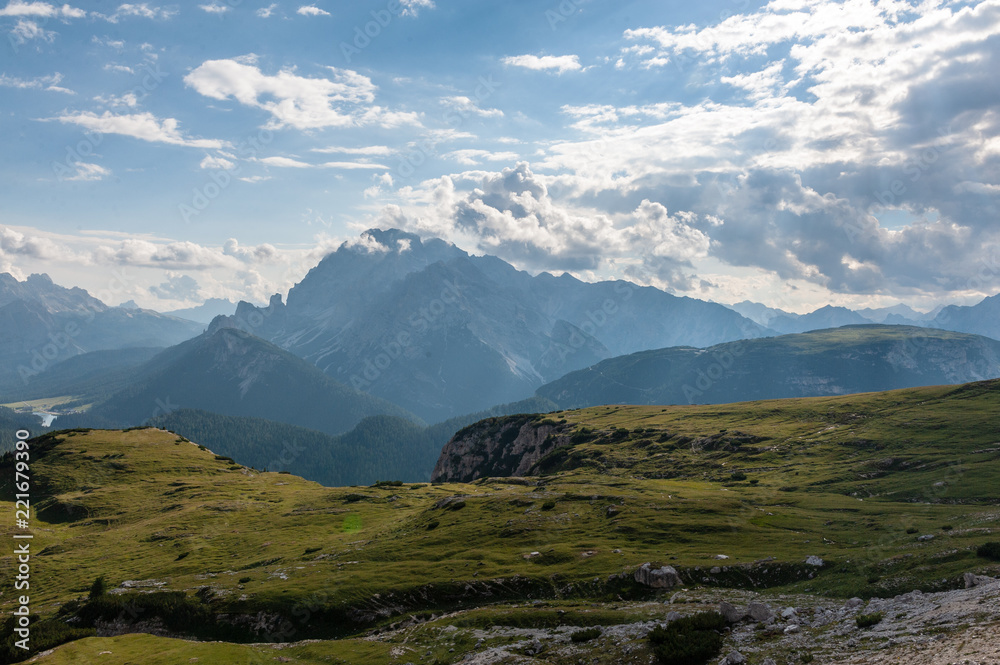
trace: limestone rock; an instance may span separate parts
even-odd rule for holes
[[[666,566],[656,569],[652,568],[651,564],[647,562],[643,564],[636,571],[634,575],[635,581],[646,586],[653,588],[671,588],[682,583],[677,571],[672,566]]]
[[[737,651],[732,651],[720,661],[719,665],[744,665],[747,661],[746,657]]]
[[[748,606],[747,611],[749,615],[754,621],[761,622],[766,622],[774,619],[774,612],[766,604],[757,602],[751,602]]]
[[[743,620],[747,615],[746,611],[738,608],[727,602],[724,601],[719,604],[719,611],[729,623],[737,623]]]

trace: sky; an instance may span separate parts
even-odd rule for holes
[[[1000,291],[1000,0],[708,0],[698,3],[585,0],[410,0],[283,2],[212,0],[182,4],[0,0],[0,248],[0,269],[20,277],[45,271],[59,284],[84,287],[111,305],[128,300],[164,312],[215,297],[263,302],[297,283],[324,255],[370,228],[398,228],[454,242],[471,253],[496,255],[526,271],[568,272],[587,281],[622,278],[687,296],[727,303],[746,299],[801,313],[829,304],[862,307],[905,303],[925,311],[942,302],[970,304]]]

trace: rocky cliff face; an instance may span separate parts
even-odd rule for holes
[[[449,482],[468,482],[484,477],[522,476],[530,474],[534,465],[552,450],[569,444],[569,427],[537,415],[517,415],[500,418],[490,418],[476,423],[458,432],[444,447],[432,475],[432,481]]]

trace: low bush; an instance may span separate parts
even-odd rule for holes
[[[546,511],[554,509],[556,506],[556,502],[551,500],[542,503],[541,510]]]
[[[717,612],[703,612],[671,622],[664,627],[658,627],[651,631],[648,636],[655,654],[662,665],[703,665],[718,655],[721,650],[723,642],[720,632],[729,626],[727,620]]]
[[[586,642],[601,636],[602,632],[601,628],[597,627],[591,628],[574,632],[570,636],[571,641],[575,643],[581,643]]]
[[[984,543],[977,548],[977,556],[995,561],[1000,561],[1000,542],[992,541],[990,542]]]
[[[857,627],[862,629],[871,627],[876,625],[882,621],[884,617],[884,613],[880,612],[874,612],[876,613],[862,614],[858,614],[855,619]]]

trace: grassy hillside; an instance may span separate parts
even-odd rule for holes
[[[653,598],[659,593],[635,583],[630,575],[641,563],[670,564],[678,570],[693,601],[707,603],[715,588],[740,588],[833,596],[885,596],[915,589],[957,588],[963,572],[999,573],[998,565],[976,555],[976,546],[1000,539],[996,478],[1000,476],[1000,381],[849,396],[692,407],[601,407],[537,417],[560,425],[576,442],[542,461],[543,474],[531,478],[485,479],[468,484],[326,488],[287,474],[257,473],[167,432],[155,430],[66,432],[35,440],[32,467],[36,507],[32,604],[43,617],[74,613],[92,618],[119,606],[70,603],[85,598],[96,576],[106,576],[111,587],[142,579],[139,589],[184,592],[186,613],[204,618],[197,628],[174,630],[174,634],[257,642],[323,639],[289,648],[289,662],[452,662],[482,647],[473,628],[514,621],[516,625],[607,625],[663,617],[669,606],[624,606],[623,600]],[[144,649],[170,648],[175,660],[233,658],[222,662],[253,662],[272,647],[212,645],[132,636],[88,639],[58,650],[42,663],[93,662],[100,650],[113,651],[116,664],[140,657]],[[379,641],[357,639],[360,631],[411,617],[424,617],[405,632]],[[148,598],[124,594],[119,602],[148,620],[161,616]],[[3,611],[11,610],[11,575],[3,575]],[[0,477],[9,484],[10,460],[5,458]],[[824,558],[822,568],[804,563],[810,555]]]
[[[804,333],[726,343],[707,348],[675,347],[654,350],[608,359],[586,369],[573,372],[538,389],[537,393],[567,409],[604,404],[717,404],[752,400],[849,394],[920,386],[961,383],[1000,377],[1000,342],[981,336],[909,326],[859,325]]]

